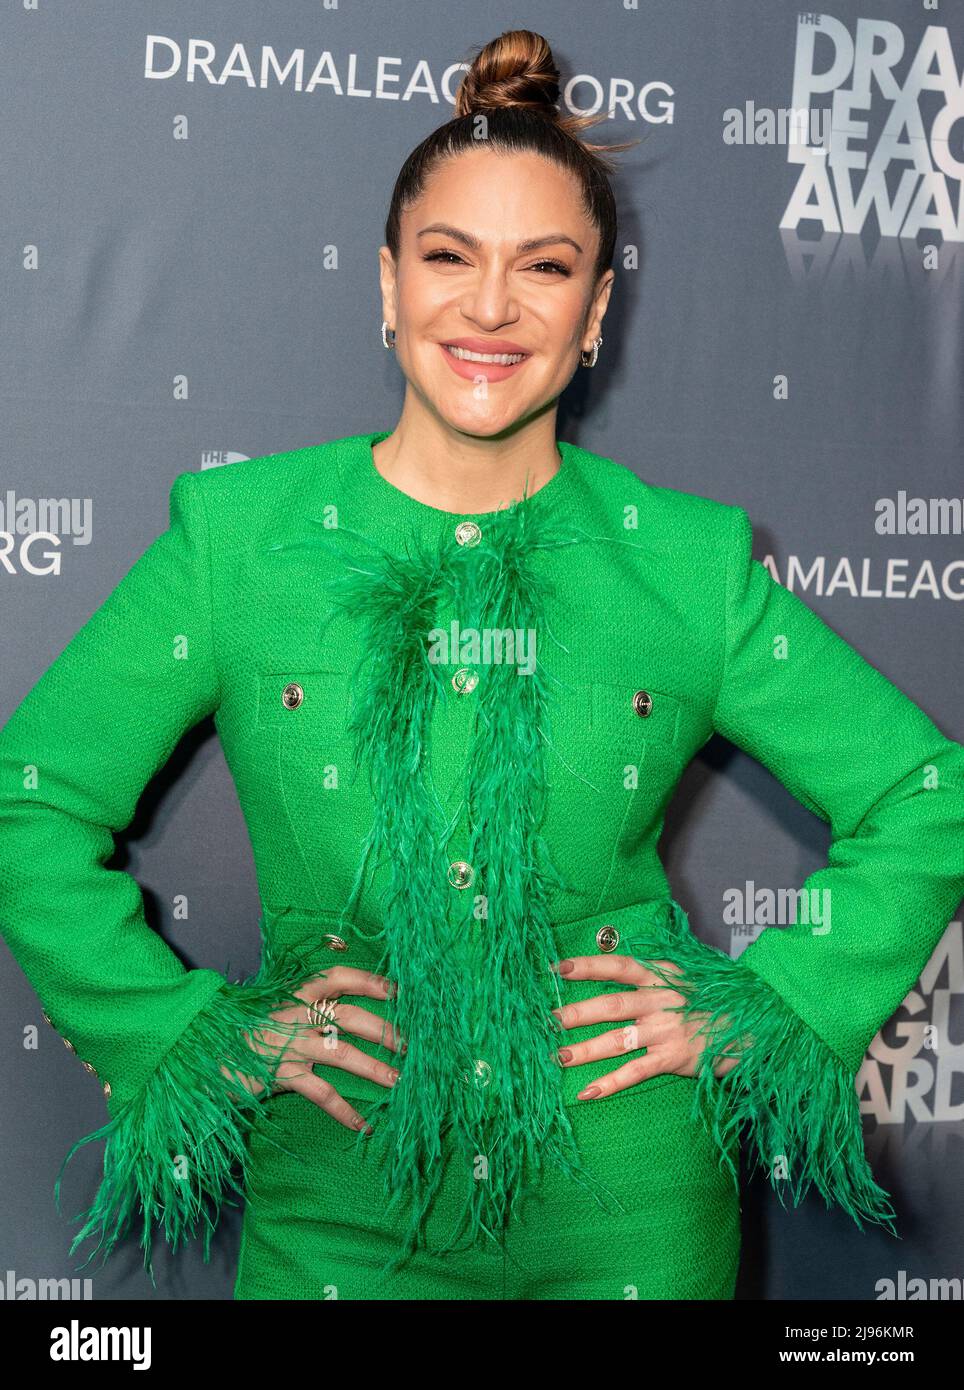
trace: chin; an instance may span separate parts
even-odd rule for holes
[[[472,411],[442,409],[439,413],[452,428],[481,438],[493,437],[511,428],[520,417],[520,412],[490,412],[482,415]]]
[[[492,398],[482,401],[472,399],[460,400],[447,392],[444,397],[435,399],[434,403],[437,414],[453,428],[482,437],[494,436],[508,429],[528,412],[516,402],[503,404]]]

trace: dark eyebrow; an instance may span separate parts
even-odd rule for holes
[[[448,236],[460,242],[473,251],[481,250],[481,241],[471,234],[448,224],[434,223],[422,229],[417,233],[418,237],[432,233],[437,233]],[[559,233],[519,242],[516,253],[524,254],[544,247],[561,243],[568,243],[581,255],[583,248],[574,239],[565,234]]]

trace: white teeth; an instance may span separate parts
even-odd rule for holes
[[[461,360],[502,365],[511,365],[523,360],[527,354],[484,354],[445,344],[447,351]]]

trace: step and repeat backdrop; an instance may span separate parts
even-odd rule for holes
[[[508,28],[534,28],[554,47],[567,109],[609,113],[588,139],[642,142],[618,156],[616,280],[597,368],[578,372],[560,405],[559,436],[626,464],[648,481],[745,506],[755,524],[755,555],[956,739],[964,738],[962,386],[964,382],[964,8],[949,1],[848,0],[814,12],[783,0],[492,0],[488,6],[395,0],[210,0],[203,6],[22,0],[0,18],[0,130],[5,164],[0,309],[4,425],[0,439],[0,722],[4,720],[166,523],[173,477],[396,423],[405,383],[382,343],[377,261],[392,184],[407,153],[450,114],[459,79],[478,47]],[[869,1159],[897,1206],[901,1241],[826,1208],[817,1195],[785,1212],[760,1175],[744,1181],[741,1299],[895,1299],[961,1297],[964,1163],[964,952],[959,912],[919,981],[870,1048],[858,1078]],[[107,1119],[100,1086],[41,1019],[39,1002],[4,945],[0,947],[0,1023],[3,1035],[0,1272],[7,1297],[74,1276],[82,1298],[230,1298],[241,1210],[225,1210],[209,1265],[196,1244],[174,1258],[159,1246],[152,1288],[135,1242],[79,1274],[67,1246],[99,1176],[102,1146],[88,1144],[66,1171],[58,1214],[52,1184],[69,1145]],[[257,966],[259,902],[249,840],[211,721],[192,730],[148,789],[112,863],[141,884],[148,920],[189,964],[240,974]],[[772,906],[826,860],[830,831],[761,766],[718,738],[685,771],[660,846],[672,887],[701,937],[737,955],[772,921]]]

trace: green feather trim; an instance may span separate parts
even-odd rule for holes
[[[77,1141],[64,1159],[54,1187],[58,1210],[63,1169],[81,1146],[104,1138],[103,1176],[90,1209],[71,1219],[85,1223],[72,1241],[70,1255],[91,1234],[100,1237],[81,1269],[102,1249],[102,1265],[140,1211],[144,1215],[141,1236],[145,1267],[154,1283],[151,1250],[155,1222],[174,1251],[203,1225],[205,1262],[223,1201],[237,1206],[227,1195],[230,1188],[242,1195],[249,1182],[246,1142],[250,1130],[258,1126],[270,1142],[283,1149],[271,1133],[275,1126],[260,1102],[272,1090],[274,1073],[289,1044],[272,1053],[257,1052],[244,1038],[263,1028],[293,1038],[308,1025],[272,1020],[272,1011],[300,1001],[294,992],[309,976],[319,974],[290,951],[276,957],[265,944],[259,971],[239,983],[226,982],[193,1018],[141,1089],[106,1125]],[[245,1086],[243,1076],[263,1088],[256,1094]]]
[[[449,1239],[436,1253],[499,1238],[529,1184],[538,1185],[541,1169],[558,1167],[605,1206],[619,1199],[583,1164],[561,1091],[560,1024],[550,1010],[560,1002],[552,965],[558,958],[548,915],[549,888],[562,882],[539,831],[547,806],[546,748],[551,745],[548,692],[552,678],[542,663],[541,644],[553,641],[546,619],[547,580],[539,572],[538,553],[593,538],[577,528],[555,531],[526,497],[487,521],[480,543],[461,547],[446,535],[424,548],[413,535],[404,554],[392,554],[361,532],[344,528],[290,543],[328,549],[343,563],[327,585],[334,601],[326,623],[341,612],[362,626],[348,727],[354,739],[355,768],[367,767],[376,807],[342,919],[346,919],[364,885],[365,865],[389,865],[378,932],[385,949],[375,969],[398,983],[386,1015],[408,1045],[397,1082],[367,1115],[375,1127],[386,1125],[385,1189],[389,1210],[410,1203],[399,1254],[384,1266],[395,1270],[420,1246],[427,1248],[425,1224],[451,1160],[465,1199]],[[476,875],[466,903],[447,881],[452,824],[434,790],[428,760],[433,712],[444,684],[443,669],[428,656],[441,604],[452,605],[462,628],[535,631],[538,650],[533,673],[523,676],[512,663],[480,664],[474,700],[476,721],[464,793],[471,839],[468,856]],[[475,920],[470,903],[477,893],[486,897],[485,922]]]
[[[897,1236],[889,1194],[875,1181],[866,1157],[854,1074],[773,988],[746,965],[698,939],[690,929],[684,910],[674,902],[677,929],[660,924],[623,943],[626,950],[686,1000],[673,1009],[686,1017],[707,1015],[699,1034],[708,1039],[699,1061],[693,1113],[701,1115],[720,1153],[720,1165],[728,1164],[736,1183],[739,1177],[731,1155],[742,1132],[749,1137],[751,1167],[763,1167],[783,1206],[788,1191],[796,1207],[813,1185],[828,1205],[840,1205],[862,1229],[863,1221],[880,1224]],[[723,1078],[714,1076],[713,1066],[725,1055],[741,1057]],[[656,962],[668,961],[682,968],[682,978]]]

